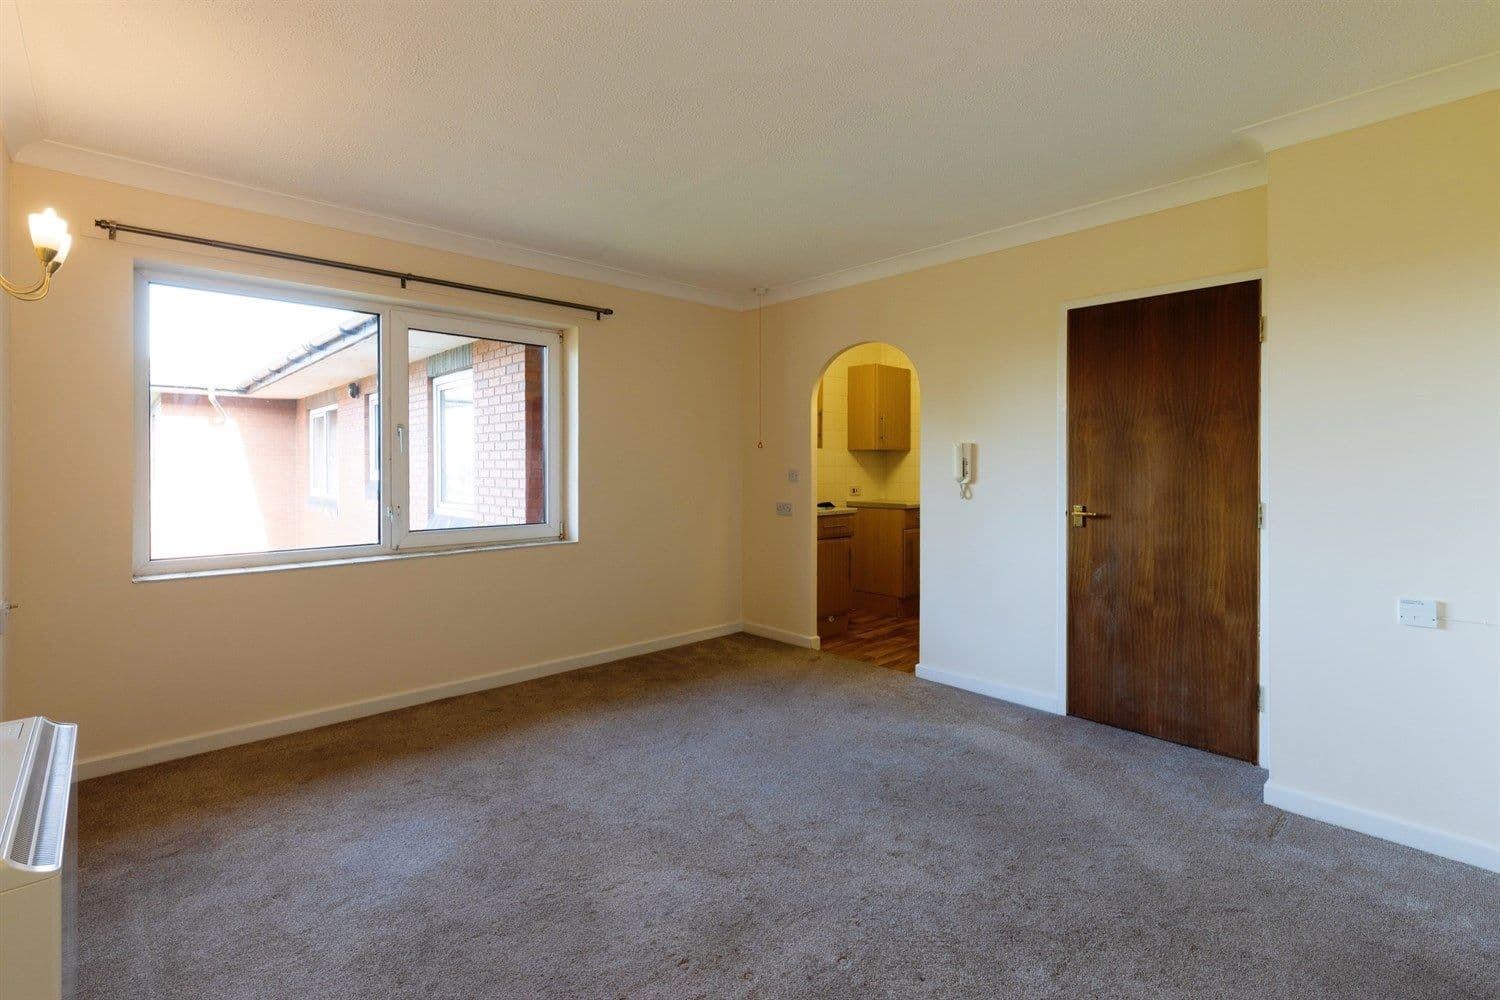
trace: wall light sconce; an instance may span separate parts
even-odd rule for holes
[[[25,287],[15,284],[0,276],[0,286],[5,292],[22,301],[34,301],[43,298],[49,290],[52,276],[64,263],[70,250],[72,239],[66,220],[59,217],[50,206],[42,212],[29,214],[29,229],[35,252],[42,266],[42,276],[33,284]]]

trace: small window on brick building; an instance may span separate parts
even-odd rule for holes
[[[435,378],[432,387],[432,440],[434,509],[442,516],[471,521],[475,515],[475,402],[473,369],[466,369]]]
[[[338,462],[336,426],[337,405],[328,405],[308,412],[308,435],[310,462],[309,471],[309,496],[316,500],[338,501]]]
[[[378,391],[366,393],[365,420],[366,478],[368,484],[378,484],[380,477],[380,442],[381,432],[380,409],[380,395]]]

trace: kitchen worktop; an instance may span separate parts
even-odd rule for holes
[[[920,508],[920,502],[873,500],[849,500],[846,505],[851,508],[903,509],[912,510]]]
[[[845,514],[845,515],[853,513],[851,507],[835,507],[833,508],[817,508],[817,516],[821,517],[826,516]]]

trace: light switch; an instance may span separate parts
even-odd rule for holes
[[[787,479],[789,483],[798,483],[800,480],[800,472],[796,469],[789,469],[787,473]]]
[[[1398,601],[1398,622],[1408,626],[1434,629],[1438,627],[1437,601],[1428,599],[1401,597]]]

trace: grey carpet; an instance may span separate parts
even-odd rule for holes
[[[1485,872],[1279,812],[1260,803],[1261,770],[1149,738],[1006,705],[891,671],[736,636],[88,782],[80,790],[80,986],[84,998],[883,997],[1494,997],[1500,994],[1500,879]]]

